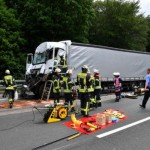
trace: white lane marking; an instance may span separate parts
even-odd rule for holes
[[[145,118],[143,119],[132,123],[124,126],[110,131],[100,134],[95,137],[99,138],[102,138],[107,136],[118,132],[126,129],[134,126],[140,124],[149,120],[150,120],[150,117]]]

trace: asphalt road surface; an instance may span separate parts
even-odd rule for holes
[[[125,120],[102,130],[100,130],[90,135],[85,135],[83,134],[77,138],[70,141],[68,141],[65,139],[46,146],[38,149],[41,150],[72,150],[70,149],[77,150],[150,150],[150,100],[148,103],[146,109],[142,109],[138,106],[141,102],[143,97],[142,96],[137,99],[130,99],[124,98],[118,103],[114,102],[113,96],[108,99],[101,97],[106,100],[102,104],[103,106],[94,111],[91,111],[90,114],[95,114],[93,113],[101,112],[109,108],[120,110],[124,112],[124,114],[128,116],[128,119]],[[39,146],[68,136],[77,132],[71,129],[64,126],[63,123],[70,120],[70,117],[63,121],[55,123],[48,124],[42,123],[42,116],[35,110],[35,118],[33,122],[33,117],[32,108],[21,109],[7,110],[0,111],[0,150],[31,150]],[[77,115],[77,118],[82,117],[79,115]]]

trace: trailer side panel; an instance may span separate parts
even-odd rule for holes
[[[73,77],[75,78],[78,72],[79,73],[81,71],[81,67],[86,64],[87,65],[88,65],[92,73],[94,68],[100,69],[99,70],[103,78],[113,78],[113,72],[119,72],[121,73],[121,77],[125,77],[126,78],[131,77],[135,78],[136,77],[144,77],[146,73],[146,69],[149,68],[150,68],[150,55],[142,53],[137,53],[125,51],[114,50],[106,48],[102,48],[86,46],[71,45],[71,47],[68,59],[69,65],[75,67],[75,69]]]

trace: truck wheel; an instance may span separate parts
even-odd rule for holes
[[[32,90],[32,91],[34,94],[36,99],[39,99],[40,97],[39,93],[37,88],[35,89]]]

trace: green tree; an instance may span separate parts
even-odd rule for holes
[[[149,52],[150,52],[150,14],[148,17],[147,15],[147,19],[146,17],[148,24],[148,28],[149,30],[148,31],[147,44],[146,50]]]
[[[16,75],[20,76],[20,73],[24,74],[25,62],[25,54],[28,52],[34,52],[36,47],[42,42],[47,41],[56,41],[68,39],[78,42],[88,42],[89,30],[91,25],[91,21],[93,14],[92,0],[49,0],[46,1],[44,0],[0,0],[0,16],[3,23],[0,26],[0,32],[2,36],[0,38],[2,44],[0,46],[1,53],[0,60],[5,63],[0,65],[1,70],[8,68],[13,71]]]
[[[143,15],[139,13],[139,9],[140,9],[139,5],[139,1],[132,1],[132,2],[121,0],[105,0],[103,1],[97,1],[94,3],[95,17],[93,23],[93,25],[90,31],[90,42],[95,44],[102,45],[110,46],[119,48],[132,49],[136,50],[145,51],[146,46],[147,42],[147,33],[148,29],[146,20]]]
[[[26,46],[30,51],[35,49],[39,43],[46,41],[56,41],[68,39],[78,42],[83,42],[88,43],[89,29],[91,25],[91,19],[93,15],[92,0],[60,0],[47,0],[49,1],[41,0],[28,0],[24,6],[24,11],[20,14],[20,18],[21,18],[26,39],[27,39],[28,43]]]
[[[0,18],[1,22],[0,27],[0,53],[1,51],[0,60],[1,64],[0,65],[0,77],[2,78],[3,73],[5,69],[10,69],[14,74],[16,78],[20,78],[21,74],[22,73],[24,69],[23,70],[22,64],[24,60],[22,56],[23,56],[21,49],[20,51],[20,46],[24,44],[24,41],[22,37],[21,38],[21,33],[19,29],[20,27],[20,21],[15,18],[15,13],[13,9],[8,9],[3,0],[0,0]]]

